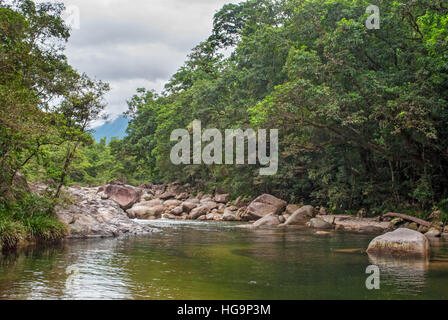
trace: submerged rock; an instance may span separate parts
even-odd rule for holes
[[[380,255],[382,254],[396,256],[413,256],[428,257],[430,245],[428,239],[422,234],[416,231],[405,228],[401,228],[391,232],[387,233],[377,237],[370,243],[367,252],[370,254],[375,254]]]

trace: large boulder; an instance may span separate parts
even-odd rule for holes
[[[182,203],[182,207],[184,211],[188,213],[200,205],[197,203],[195,203],[191,201],[186,201]]]
[[[367,250],[367,253],[377,255],[408,256],[429,257],[429,251],[430,245],[428,239],[422,234],[416,231],[405,228],[400,228],[396,230],[379,236],[372,240]]]
[[[166,192],[158,196],[160,199],[165,200],[170,199],[174,199],[176,196],[177,195],[173,192]]]
[[[218,208],[218,204],[216,202],[212,201],[202,201],[201,199],[201,206],[205,206],[209,208],[210,211],[214,209]]]
[[[228,203],[230,200],[230,195],[228,194],[216,194],[215,197],[215,201],[219,203]]]
[[[179,200],[168,200],[164,202],[163,205],[166,208],[173,208],[181,205],[183,203]]]
[[[282,226],[293,225],[305,225],[308,221],[314,217],[314,208],[311,206],[304,206],[294,212],[286,221]]]
[[[210,209],[206,206],[201,206],[196,208],[195,208],[190,212],[189,217],[190,219],[195,220],[204,215],[207,215],[210,211]]]
[[[164,211],[164,207],[160,205],[156,206],[148,206],[139,204],[135,204],[130,210],[129,208],[126,212],[130,218],[145,219],[153,219],[160,218],[162,214]]]
[[[250,219],[257,220],[267,215],[272,214],[277,215],[283,212],[287,204],[286,202],[271,195],[267,194],[263,194],[250,203],[244,215],[250,218]]]
[[[110,184],[105,188],[104,192],[107,196],[109,200],[113,200],[124,210],[130,209],[135,203],[139,202],[142,194],[142,190],[127,185],[114,183],[115,184]]]
[[[170,211],[170,215],[171,214],[175,216],[181,216],[184,211],[182,206],[179,206],[174,208]]]
[[[226,221],[239,221],[239,219],[236,214],[236,212],[232,211],[227,208],[226,208],[222,217],[223,220]]]

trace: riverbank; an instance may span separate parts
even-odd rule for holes
[[[159,230],[140,222],[140,220],[155,220],[159,219],[228,222],[241,222],[236,227],[250,230],[270,228],[294,228],[298,226],[305,226],[317,234],[323,236],[335,232],[347,232],[374,235],[386,234],[399,228],[405,228],[417,231],[431,238],[448,238],[448,229],[438,221],[417,223],[392,216],[381,216],[373,218],[340,214],[341,215],[328,214],[324,207],[313,207],[308,205],[288,203],[271,195],[265,194],[251,200],[240,198],[231,201],[229,194],[209,194],[193,191],[191,187],[177,182],[169,184],[145,184],[135,187],[116,181],[100,187],[82,187],[76,186],[64,188],[62,202],[54,208],[55,216],[66,228],[66,232],[60,238],[71,239],[115,238],[127,235],[141,235],[150,234]],[[31,184],[30,191],[35,195],[44,194],[47,188],[45,184]],[[21,245],[26,245],[25,240]]]

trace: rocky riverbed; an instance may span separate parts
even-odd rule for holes
[[[285,201],[269,194],[263,194],[251,201],[243,201],[241,197],[233,201],[228,194],[207,194],[193,192],[189,185],[183,185],[178,182],[170,184],[145,184],[135,187],[116,181],[104,186],[90,188],[84,187],[75,187],[65,188],[66,204],[56,207],[56,212],[59,219],[68,225],[70,232],[69,238],[95,238],[118,237],[124,235],[138,235],[150,233],[157,230],[134,220],[149,220],[158,219],[241,222],[237,227],[246,229],[275,228],[292,228],[296,226],[307,226],[315,230],[318,235],[327,235],[334,231],[343,231],[384,236],[373,239],[368,251],[373,254],[381,253],[415,253],[417,248],[426,255],[429,249],[429,243],[425,242],[427,238],[443,237],[448,239],[448,229],[436,221],[431,223],[417,219],[418,223],[395,217],[390,213],[384,217],[368,218],[349,215],[328,215],[326,209],[300,204],[289,204]],[[41,192],[46,188],[43,184],[33,186],[35,192]],[[393,233],[392,231],[403,228],[407,230]]]

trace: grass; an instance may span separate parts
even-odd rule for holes
[[[15,201],[10,201],[0,200],[0,246],[3,251],[15,249],[23,242],[55,241],[64,238],[67,234],[67,228],[63,223],[59,222],[54,213],[54,204],[52,200],[33,194],[26,194],[22,199]]]

